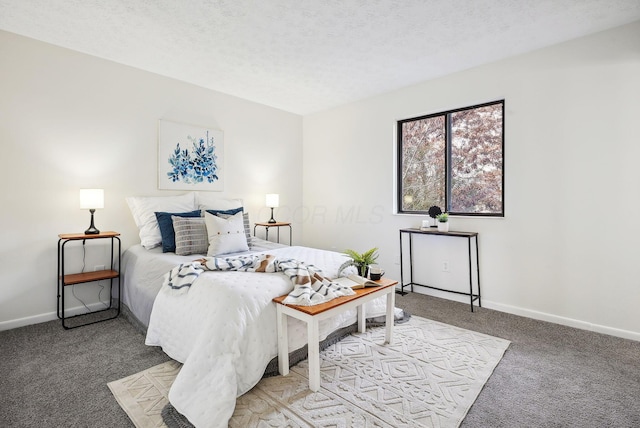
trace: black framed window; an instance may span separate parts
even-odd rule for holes
[[[397,206],[400,213],[427,214],[429,207],[436,206],[453,215],[504,216],[504,100],[492,102],[399,121],[397,125],[398,153]]]

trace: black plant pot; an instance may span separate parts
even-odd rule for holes
[[[368,276],[369,266],[357,266],[358,274],[359,275],[362,277],[367,278]]]

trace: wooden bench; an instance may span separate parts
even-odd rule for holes
[[[365,332],[365,321],[366,317],[364,304],[383,295],[387,295],[386,308],[386,320],[385,343],[391,343],[394,320],[395,288],[397,281],[384,278],[375,282],[380,283],[380,287],[369,287],[355,290],[355,295],[340,297],[319,305],[307,306],[292,305],[284,304],[285,295],[273,299],[277,308],[277,320],[279,371],[282,376],[289,374],[289,355],[288,346],[287,315],[307,323],[308,341],[309,387],[314,392],[320,389],[319,338],[319,322],[355,307],[357,308],[358,330],[361,334]]]

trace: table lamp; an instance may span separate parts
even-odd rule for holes
[[[93,234],[99,234],[100,232],[94,225],[94,214],[96,209],[104,209],[104,189],[80,189],[80,209],[89,209],[91,214],[91,220],[89,228],[83,232],[88,235]]]
[[[279,206],[279,194],[266,194],[266,206],[270,208],[271,208],[271,217],[268,223],[276,223],[276,221],[274,218],[274,208]]]

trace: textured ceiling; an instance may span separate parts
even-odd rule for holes
[[[640,19],[640,0],[202,0],[0,0],[0,29],[36,39],[300,114],[306,114],[382,93],[454,72],[635,21]]]

